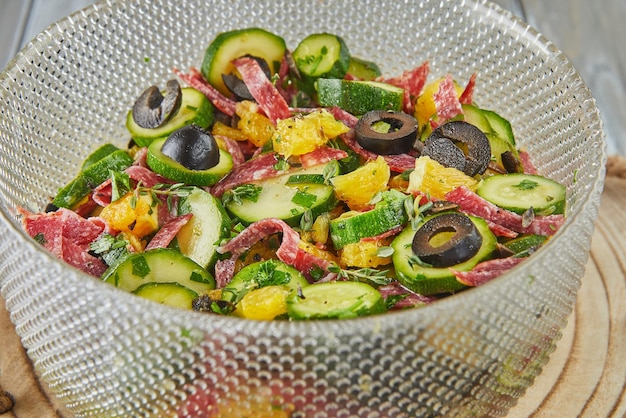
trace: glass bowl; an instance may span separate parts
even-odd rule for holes
[[[297,417],[503,416],[517,402],[546,364],[571,314],[587,259],[603,183],[605,152],[601,120],[590,92],[565,56],[532,28],[487,1],[451,0],[387,1],[233,0],[225,1],[133,0],[102,2],[51,25],[19,53],[0,76],[0,286],[12,319],[36,370],[62,402],[78,416],[212,416],[237,416],[246,408],[259,412],[269,408]],[[475,102],[499,112],[511,121],[520,146],[527,149],[541,173],[566,184],[569,204],[566,224],[549,243],[525,262],[497,280],[420,309],[345,321],[263,322],[206,315],[164,307],[119,291],[57,260],[22,231],[16,207],[42,211],[51,196],[77,173],[81,161],[104,141],[126,146],[125,115],[135,96],[147,86],[172,78],[172,67],[199,66],[206,46],[221,31],[258,25],[283,36],[292,50],[309,33],[326,31],[344,36],[353,54],[381,63],[385,75],[395,75],[429,60],[432,78],[450,73],[458,80],[467,80],[474,71],[478,74]]]

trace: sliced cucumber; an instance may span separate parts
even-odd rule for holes
[[[243,56],[248,55],[264,59],[267,63],[272,74],[277,73],[286,51],[286,45],[284,39],[263,29],[257,28],[245,28],[221,33],[210,43],[205,52],[201,68],[201,72],[205,79],[219,91],[226,96],[231,96],[232,94],[225,85],[222,78],[222,74],[229,74],[236,71],[232,61]]]
[[[102,280],[128,292],[133,292],[146,283],[175,283],[199,294],[203,294],[215,288],[215,280],[209,272],[177,250],[164,248],[159,248],[140,253],[132,253],[116,265],[108,269],[102,276]]]
[[[182,102],[179,110],[167,123],[160,127],[153,129],[143,128],[136,124],[132,115],[132,110],[128,112],[126,126],[136,144],[141,147],[150,145],[153,140],[167,136],[176,130],[186,125],[194,124],[206,129],[213,121],[214,109],[212,103],[200,92],[192,88],[181,88],[182,96]]]
[[[448,267],[436,268],[416,263],[413,257],[412,242],[416,231],[409,227],[405,228],[392,242],[391,246],[394,250],[392,258],[398,281],[408,288],[422,295],[431,295],[445,293],[451,293],[465,288],[449,270],[464,271],[469,271],[481,261],[491,258],[497,246],[497,240],[484,219],[476,217],[468,216],[474,224],[482,237],[482,243],[477,253],[467,261]],[[422,224],[432,218],[432,216],[424,219]]]
[[[566,200],[566,190],[564,186],[544,176],[516,173],[501,175],[495,175],[484,178],[479,184],[476,193],[490,202],[500,207],[523,215],[531,206],[535,214],[540,215],[560,214],[564,213]]]
[[[281,219],[291,226],[298,226],[301,218],[305,212],[310,211],[313,218],[333,208],[336,203],[333,187],[327,184],[311,183],[289,183],[289,179],[293,176],[297,176],[322,173],[324,165],[320,165],[308,169],[304,169],[299,172],[287,174],[254,183],[255,187],[261,187],[257,200],[241,199],[241,203],[233,200],[224,203],[227,211],[246,225],[267,218],[276,218]]]
[[[97,162],[116,151],[121,150],[116,146],[112,144],[108,143],[99,147],[88,156],[83,162],[81,166],[81,171],[83,171]]]
[[[192,302],[199,296],[196,292],[177,283],[147,283],[142,285],[133,292],[136,295],[153,301],[158,303],[183,309],[192,309]]]
[[[364,212],[346,212],[344,215],[330,221],[330,235],[334,245],[335,249],[341,249],[347,244],[358,242],[363,238],[376,236],[406,223],[408,219],[404,207],[404,202],[406,195],[394,189],[382,193],[382,200],[375,204],[374,209]]]
[[[482,113],[489,123],[491,127],[496,134],[502,138],[507,140],[511,145],[515,146],[515,140],[512,128],[510,122],[495,112],[494,111],[482,109]]]
[[[359,282],[344,281],[346,282],[330,282],[313,284],[303,288],[300,294],[294,293],[287,298],[287,311],[290,318],[296,320],[319,319],[341,319],[352,318],[381,313],[386,310],[383,298],[378,290],[367,284]]]
[[[263,287],[277,285],[284,286],[292,292],[309,285],[305,277],[296,269],[279,260],[270,259],[265,261],[249,264],[239,271],[222,291],[222,300],[232,302],[236,302],[242,299],[245,294],[252,290]]]
[[[202,186],[210,186],[214,184],[231,171],[233,164],[231,155],[227,152],[221,149],[219,151],[220,156],[219,163],[215,166],[206,170],[193,170],[189,169],[161,152],[162,147],[167,138],[160,138],[152,142],[148,147],[147,162],[148,166],[155,172],[171,180],[189,185]]]
[[[357,57],[351,56],[347,73],[359,79],[364,80],[373,80],[382,74],[380,69],[376,63],[362,59]]]
[[[348,70],[350,62],[350,52],[345,42],[341,37],[327,33],[321,33],[317,34],[312,34],[303,39],[295,49],[292,55],[301,77],[300,88],[310,94],[314,93],[314,84],[317,79],[322,78],[335,78],[340,79],[344,78]]]
[[[207,192],[199,188],[193,188],[189,195],[181,199],[179,203],[179,214],[192,213],[193,217],[180,230],[176,236],[178,248],[182,253],[193,260],[201,266],[205,268],[213,265],[217,255],[216,250],[220,240],[228,236],[230,227],[230,220],[220,201]]]
[[[111,171],[122,171],[129,167],[133,162],[132,158],[125,150],[117,150],[102,158],[81,171],[78,176],[60,190],[51,203],[57,207],[72,208],[92,192],[92,190],[109,178]]]
[[[372,110],[391,110],[398,111],[402,110],[404,94],[404,90],[395,86],[381,82],[371,81],[346,80],[330,78],[321,78],[316,81],[316,86],[318,97],[318,101],[321,106],[330,107],[336,106],[341,108],[354,115],[361,115]]]

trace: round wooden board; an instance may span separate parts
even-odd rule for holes
[[[607,166],[607,174],[599,218],[593,238],[591,253],[574,312],[548,364],[527,393],[510,412],[509,417],[610,417],[626,417],[626,158],[611,157]],[[0,418],[19,417],[54,417],[70,415],[39,380],[25,354],[4,307],[4,300],[0,297],[0,386],[15,397],[15,406],[11,412],[0,414]]]

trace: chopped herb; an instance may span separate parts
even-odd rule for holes
[[[388,270],[380,270],[372,268],[364,268],[352,270],[350,269],[343,269],[333,263],[328,269],[330,272],[338,275],[338,279],[367,282],[371,282],[377,285],[386,285],[391,282],[391,278],[387,277]]]
[[[129,253],[128,248],[129,242],[123,238],[123,235],[114,236],[105,233],[96,240],[90,244],[90,251],[101,257],[104,262],[109,266],[116,264],[125,256]]]
[[[395,295],[390,295],[385,298],[385,304],[387,308],[387,310],[391,310],[396,304],[400,302],[407,297],[409,297],[407,293],[403,294]]]
[[[314,281],[317,281],[324,277],[325,273],[324,269],[323,269],[317,265],[313,265],[309,271],[309,274]]]
[[[297,190],[295,194],[290,201],[295,204],[307,208],[311,208],[316,201],[317,200],[317,196],[313,194],[308,193],[302,190]]]
[[[512,186],[522,190],[532,190],[536,188],[539,184],[540,183],[531,180],[525,179],[518,183],[519,184]]]
[[[432,265],[421,260],[417,255],[413,254],[409,256],[407,261],[412,268],[416,268],[414,267],[417,266],[428,268],[432,267]]]
[[[227,205],[232,202],[238,205],[243,204],[243,198],[252,202],[257,202],[259,197],[262,190],[262,187],[251,184],[244,184],[239,186],[225,192],[222,198],[223,204]]]
[[[314,222],[313,217],[312,211],[310,210],[306,210],[300,220],[300,227],[302,231],[307,231],[311,230]]]
[[[340,173],[340,169],[339,164],[336,160],[334,160],[325,165],[323,172],[324,181],[326,184],[330,184],[332,178],[336,176]]]
[[[394,252],[394,248],[389,246],[385,246],[377,249],[377,256],[380,257],[390,257]]]
[[[285,171],[289,169],[290,167],[289,163],[283,158],[282,157],[278,159],[278,161],[274,164],[273,168],[279,171]]]
[[[33,237],[35,241],[41,245],[45,245],[47,242],[43,233],[38,233]]]
[[[127,173],[123,172],[116,171],[110,170],[110,176],[112,189],[111,202],[115,202],[131,190],[130,177]]]
[[[131,259],[132,269],[132,274],[140,277],[145,278],[151,271],[144,256],[140,256],[138,257],[134,257]]]

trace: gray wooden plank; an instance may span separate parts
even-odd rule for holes
[[[22,39],[23,29],[26,24],[31,1],[13,0],[0,0],[0,32],[0,69],[4,68],[9,61],[17,52],[21,44]]]
[[[524,12],[529,23],[540,31],[568,56],[589,87],[597,102],[605,127],[609,154],[626,155],[626,50],[624,46],[626,39],[626,27],[623,23],[626,19],[626,0],[573,0],[565,1],[521,0]]]

